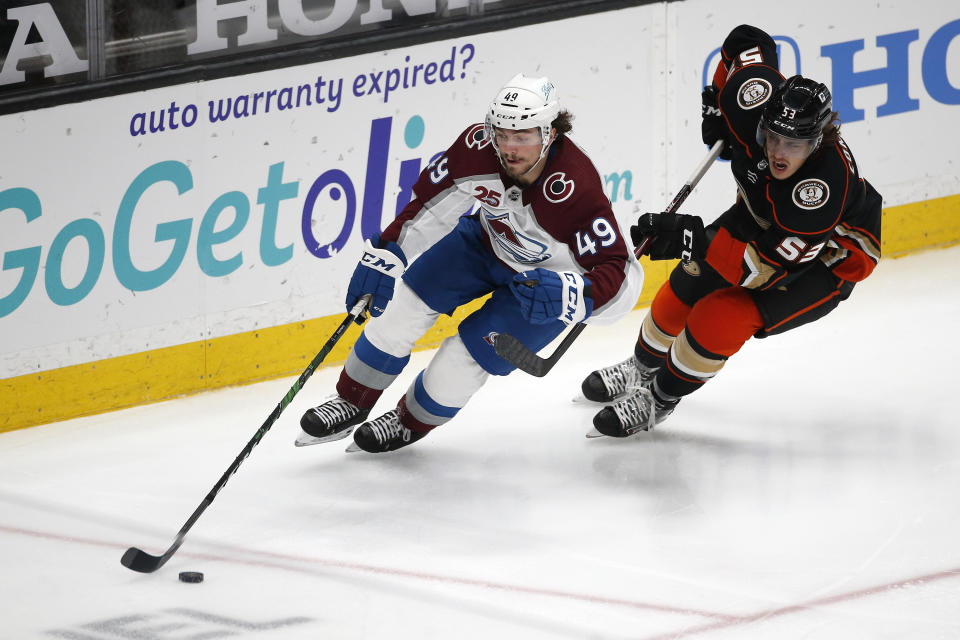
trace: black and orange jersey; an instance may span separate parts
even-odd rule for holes
[[[762,110],[774,91],[784,79],[777,69],[760,61],[736,65],[725,79],[719,95],[719,106],[729,129],[728,141],[732,148],[731,170],[738,186],[741,216],[727,216],[711,242],[707,256],[708,263],[730,282],[752,289],[763,289],[786,284],[818,260],[830,267],[837,276],[850,281],[860,281],[868,276],[880,258],[880,233],[881,197],[861,175],[852,152],[842,138],[821,145],[792,176],[784,180],[773,179],[763,149],[757,140],[757,128]]]

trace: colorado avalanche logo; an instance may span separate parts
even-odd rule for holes
[[[546,179],[543,184],[543,192],[546,199],[553,203],[559,203],[564,201],[570,197],[574,191],[575,185],[573,180],[566,180],[564,172],[555,172]]]
[[[476,124],[469,129],[465,136],[464,142],[468,148],[477,149],[482,149],[490,143],[490,137],[486,135],[485,125],[481,124]]]
[[[494,214],[482,207],[482,220],[492,242],[517,262],[525,264],[537,264],[550,258],[546,245],[520,233],[513,226],[509,217],[509,213]]]

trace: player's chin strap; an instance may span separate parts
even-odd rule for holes
[[[495,352],[502,358],[528,374],[541,377],[547,374],[587,325],[581,322],[575,325],[567,334],[551,355],[545,358],[539,356],[511,334],[502,333],[497,336],[494,343]],[[723,140],[718,140],[664,211],[667,214],[675,213],[722,151],[724,144]],[[638,258],[646,253],[653,238],[649,236],[635,250],[634,255]]]

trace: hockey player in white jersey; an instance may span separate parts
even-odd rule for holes
[[[644,275],[615,219],[597,171],[585,153],[569,139],[572,115],[561,108],[555,87],[547,78],[518,75],[499,90],[487,111],[485,121],[466,128],[443,155],[423,170],[413,190],[415,197],[380,235],[366,239],[364,253],[349,283],[346,304],[349,310],[363,295],[371,295],[370,320],[346,361],[333,397],[302,415],[300,445],[343,439],[358,425],[351,448],[374,452],[391,451],[410,444],[455,417],[490,375],[508,375],[514,367],[494,353],[496,335],[509,332],[534,351],[547,345],[569,325],[582,321],[609,324],[636,305]],[[412,347],[441,314],[451,314],[458,306],[491,293],[489,300],[460,323],[457,334],[447,339],[392,409],[373,420],[366,421],[375,403],[407,364]]]

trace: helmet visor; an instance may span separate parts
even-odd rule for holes
[[[761,126],[757,133],[758,142],[764,147],[767,157],[782,156],[798,160],[804,160],[815,150],[822,136],[811,138],[794,138],[781,135]]]
[[[543,141],[539,127],[520,130],[505,129],[497,127],[491,127],[492,140],[498,148],[508,146],[531,146],[540,147]]]

